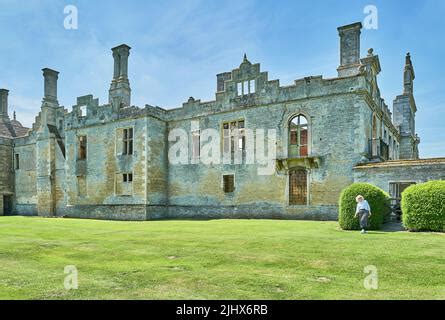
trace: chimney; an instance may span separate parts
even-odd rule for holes
[[[8,112],[8,95],[9,91],[6,89],[0,89],[0,120],[7,119],[9,119]]]
[[[360,37],[362,26],[361,22],[357,22],[349,25],[343,26],[338,28],[340,39],[340,65],[338,69],[337,69],[339,77],[350,76],[358,74],[360,65]]]
[[[128,60],[131,48],[127,44],[123,44],[112,49],[114,61],[114,67],[113,80],[112,80],[109,92],[109,102],[113,107],[116,111],[121,108],[130,106],[131,100],[131,90],[128,78]]]
[[[58,103],[57,100],[57,84],[58,76],[59,72],[56,71],[48,68],[44,68],[43,70],[42,68],[44,79],[44,101],[49,102],[53,102]]]
[[[124,44],[123,44],[112,49],[114,61],[114,79],[116,80],[120,78],[128,78],[128,58],[130,53],[130,49],[131,49],[128,45]]]
[[[217,77],[217,92],[221,92],[225,91],[225,81],[228,81],[232,79],[232,75],[231,72],[223,72],[225,73],[218,74]]]

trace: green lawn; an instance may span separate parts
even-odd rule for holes
[[[412,299],[445,299],[445,235],[436,233],[374,232],[364,235],[354,232],[340,230],[335,222],[255,220],[171,221],[129,222],[13,217],[0,217],[0,299]],[[66,290],[63,286],[65,265],[74,265],[78,268],[79,290]],[[363,285],[366,265],[375,265],[378,271],[379,285],[378,290],[366,290]]]

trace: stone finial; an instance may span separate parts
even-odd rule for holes
[[[16,117],[16,111],[14,111],[13,114],[13,120],[17,121],[15,120],[17,120]]]
[[[374,56],[373,55],[374,48],[373,50],[373,48],[369,48],[367,52],[368,52],[368,57]]]
[[[409,51],[406,55],[405,61],[404,74],[404,93],[407,94],[413,93],[413,80],[415,79],[415,75],[413,65],[411,59],[411,58]]]

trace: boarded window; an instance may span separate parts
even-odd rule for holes
[[[122,154],[127,155],[132,155],[133,153],[133,128],[129,128],[127,129],[123,129],[123,149]]]
[[[79,197],[83,197],[87,196],[87,186],[86,177],[84,176],[78,176],[77,179],[77,183],[78,195]]]
[[[123,196],[131,196],[133,193],[133,173],[119,173],[117,174],[116,175],[116,195]]]
[[[304,170],[294,170],[289,173],[289,205],[307,205],[307,172]]]
[[[78,160],[85,160],[87,157],[87,137],[85,136],[79,136],[78,139]]]
[[[234,175],[223,175],[223,189],[225,193],[230,193],[234,192],[235,188],[234,181]]]
[[[14,162],[15,164],[15,170],[19,170],[20,168],[20,158],[19,154],[15,154],[15,160],[14,158],[15,162]]]
[[[291,120],[289,128],[289,156],[294,157],[301,157],[308,156],[308,123],[306,118],[302,115],[298,115]]]

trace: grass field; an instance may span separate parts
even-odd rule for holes
[[[129,222],[13,217],[0,217],[0,299],[411,299],[445,299],[445,235],[436,233],[374,232],[365,235],[340,230],[335,222],[255,220],[171,221]],[[64,267],[68,265],[75,265],[78,271],[78,290],[65,290],[64,285]],[[378,273],[378,290],[364,289],[364,266],[376,265]]]

